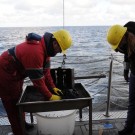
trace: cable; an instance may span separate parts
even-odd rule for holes
[[[114,58],[114,60],[118,62],[119,63],[123,64],[124,63]]]
[[[103,91],[108,87],[104,87],[103,89],[92,95],[93,96],[94,96]]]
[[[117,106],[128,109],[128,107],[123,106],[115,103],[111,101],[110,100],[111,103]]]
[[[65,18],[64,13],[64,8],[65,10],[64,4],[64,0],[63,1],[63,28],[64,30],[65,21],[64,16]]]
[[[101,59],[103,60],[92,61],[80,62],[76,63],[78,62],[66,62],[66,64],[84,64],[93,63],[100,62],[108,60],[109,59]],[[61,61],[58,61],[52,60],[52,62],[59,63],[61,63]]]
[[[97,79],[88,84],[83,84],[86,86],[91,86],[91,84],[97,82],[100,78]]]
[[[95,112],[95,110],[100,108],[105,104],[107,103],[105,102],[101,103],[98,107],[97,105],[94,109],[94,107],[92,108]]]
[[[113,89],[116,91],[120,92],[121,94],[121,92],[127,94],[126,92],[121,91],[117,89],[112,86],[112,90]]]

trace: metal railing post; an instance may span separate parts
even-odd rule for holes
[[[109,74],[108,83],[108,87],[107,100],[107,105],[106,112],[105,116],[107,117],[111,116],[109,114],[110,105],[110,101],[111,87],[112,76],[113,62],[113,56],[111,53],[111,58],[110,67]]]

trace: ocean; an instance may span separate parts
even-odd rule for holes
[[[90,94],[93,98],[93,110],[96,111],[104,111],[106,107],[107,94],[108,88],[108,80],[111,56],[112,53],[113,57],[113,73],[112,78],[111,101],[111,109],[126,109],[127,105],[128,97],[128,85],[125,81],[123,77],[123,55],[119,53],[115,53],[115,52],[111,50],[110,46],[107,42],[106,39],[107,31],[109,27],[110,26],[75,26],[73,27],[69,26],[64,28],[66,29],[71,33],[73,41],[73,45],[67,52],[67,57],[65,67],[74,69],[75,75],[76,77],[85,76],[91,76],[95,75],[98,76],[103,74],[106,75],[106,78],[97,78],[89,79],[75,80],[75,82],[79,82],[83,84],[86,89]],[[0,54],[4,51],[24,41],[27,34],[32,32],[36,33],[40,35],[44,35],[45,32],[53,32],[57,30],[62,29],[62,27],[1,27],[0,30]],[[51,68],[60,67],[61,67],[62,61],[63,59],[62,54],[58,54],[55,58],[51,58]],[[4,109],[1,102],[0,103],[0,115],[4,115],[5,113]]]

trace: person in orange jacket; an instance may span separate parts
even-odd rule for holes
[[[58,93],[62,91],[57,88],[56,88],[53,82],[50,72],[50,57],[54,57],[57,53],[60,53],[66,51],[70,46],[71,48],[72,40],[70,33],[66,30],[61,29],[53,33],[49,33],[47,32],[42,36],[38,35],[34,33],[29,33],[26,37],[26,41],[14,47],[9,49],[1,54],[0,59],[0,97],[7,113],[9,121],[10,121],[12,130],[14,135],[22,135],[21,128],[18,115],[18,109],[16,106],[17,101],[18,101],[22,91],[23,82],[26,77],[29,77],[30,79],[33,83],[34,87],[40,91],[44,96],[46,101],[47,100],[61,100],[61,98]],[[51,94],[53,93],[50,91],[52,91],[56,94]],[[26,126],[27,128],[27,123]]]

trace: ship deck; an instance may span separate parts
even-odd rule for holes
[[[115,119],[117,120],[111,119],[113,120],[94,120],[93,123],[93,128],[92,135],[118,135],[118,131],[122,129],[124,127],[124,123],[125,119]],[[84,121],[80,122],[76,121],[75,125],[74,134],[72,135],[88,135],[89,133],[88,125],[88,121]],[[10,125],[1,125],[0,128],[0,135],[7,135],[10,131],[11,133],[11,129]],[[38,135],[37,133],[36,126],[35,124],[35,129],[33,131],[29,132],[29,135]],[[106,126],[103,125],[107,124],[106,125]],[[108,127],[107,125],[108,123]]]
[[[92,118],[92,135],[118,135],[118,131],[122,129],[123,129],[126,117],[127,111],[116,111],[114,112],[110,112],[110,117],[106,117],[104,116],[104,112],[94,112]],[[87,135],[89,134],[89,130],[88,115],[87,113],[83,113],[83,118],[80,122],[78,114],[77,116],[76,114],[76,119],[74,133],[73,135]],[[12,132],[10,125],[8,121],[7,117],[1,117],[0,120],[0,135],[6,135],[10,132]],[[28,135],[38,135],[37,132],[37,126],[36,121],[34,125],[35,128],[31,131],[28,132]],[[28,118],[26,120],[30,121],[28,119]],[[35,122],[35,117],[34,120]]]

